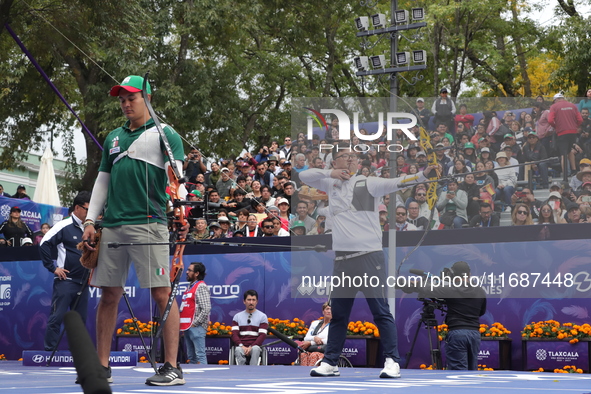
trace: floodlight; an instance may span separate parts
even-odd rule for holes
[[[386,19],[385,14],[377,13],[379,14],[372,15],[371,17],[372,23],[375,29],[376,28],[385,27],[386,25]]]
[[[408,24],[409,18],[409,12],[406,10],[396,10],[394,13],[394,20],[396,24]]]
[[[364,31],[369,30],[369,21],[367,16],[362,16],[357,18],[356,17],[355,22],[356,26],[359,31]]]
[[[370,59],[372,66],[375,69],[381,68],[385,68],[385,56],[383,55],[378,55],[376,56],[371,56]]]
[[[398,66],[401,66],[408,65],[410,61],[410,52],[397,52],[396,55],[396,62]]]
[[[422,64],[426,63],[426,58],[427,58],[425,50],[414,50],[413,53],[413,63],[418,64]]]
[[[415,21],[420,21],[425,19],[425,17],[424,8],[412,8],[411,10],[412,16],[412,20]]]
[[[368,71],[369,69],[369,65],[368,56],[359,56],[354,58],[354,64],[358,71]]]

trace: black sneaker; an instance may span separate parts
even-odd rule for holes
[[[182,371],[178,365],[176,369],[168,362],[167,362],[159,368],[157,373],[153,376],[147,379],[145,383],[147,385],[164,386],[181,385],[185,384]]]
[[[113,383],[113,379],[111,373],[111,367],[106,367],[102,366],[102,367],[104,370],[104,376],[106,379],[108,383]],[[81,384],[79,377],[78,376],[74,384]]]

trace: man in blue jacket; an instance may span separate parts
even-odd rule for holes
[[[46,351],[52,351],[58,344],[60,329],[65,313],[69,310],[76,310],[81,316],[83,321],[86,321],[89,292],[86,285],[89,275],[89,270],[83,267],[80,262],[81,253],[75,246],[82,241],[83,229],[83,223],[86,218],[91,193],[82,191],[74,198],[71,216],[54,225],[41,240],[39,248],[42,261],[44,265],[54,276],[53,291],[50,316],[47,325],[44,341],[44,347]],[[54,264],[51,252],[57,249],[57,259]]]

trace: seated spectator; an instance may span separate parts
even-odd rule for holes
[[[248,193],[247,192],[246,198],[251,199],[251,200],[256,198],[258,199],[262,197],[261,188],[261,183],[257,180],[252,180],[251,185],[252,192]]]
[[[514,168],[503,168],[508,166],[508,162],[507,155],[503,152],[499,152],[496,157],[497,162],[499,166],[495,172],[499,178],[499,182],[495,191],[497,198],[503,198],[503,201],[509,206],[508,209],[510,212],[511,196],[513,195],[517,181],[517,177],[513,169]]]
[[[191,233],[190,234],[193,238],[197,240],[201,240],[209,238],[210,234],[207,227],[207,222],[205,218],[198,218],[195,223],[195,227]]]
[[[275,206],[273,206],[266,209],[269,216],[273,218],[277,218],[281,222],[282,226],[283,229],[287,231],[288,230],[290,225],[288,220],[285,219],[280,216],[281,213],[279,208]]]
[[[579,191],[581,186],[584,182],[591,182],[591,160],[586,158],[581,160],[580,160],[579,164],[580,168],[580,172],[577,172],[576,176],[572,177],[568,185],[573,189],[571,190]]]
[[[468,173],[465,177],[463,182],[459,185],[459,189],[465,191],[467,195],[468,203],[466,210],[467,212],[467,217],[470,219],[475,216],[479,214],[481,195],[480,197],[481,189],[475,182],[475,178],[474,174]]]
[[[270,186],[262,186],[260,190],[261,190],[261,195],[260,202],[265,204],[267,208],[268,207],[275,206],[275,201],[276,199],[271,196],[272,192],[272,187]]]
[[[6,197],[10,198],[11,196],[11,195],[5,192],[3,187],[0,183],[0,196]]]
[[[474,178],[476,185],[477,185],[481,188],[485,187],[487,185],[491,185],[493,189],[497,186],[494,182],[493,178],[485,172],[480,172],[486,170],[485,165],[483,162],[479,162],[477,163],[476,164],[476,174],[474,174]]]
[[[256,309],[258,302],[258,293],[254,290],[247,290],[244,294],[243,301],[246,307],[244,311],[238,313],[234,316],[232,324],[232,342],[235,347],[235,356],[237,365],[245,365],[248,360],[251,365],[258,365],[259,358],[262,350],[261,347],[267,335],[268,321],[267,316],[262,312]]]
[[[540,208],[543,204],[543,202],[539,200],[535,199],[533,192],[528,188],[524,188],[521,190],[519,190],[514,193],[511,198],[512,206],[518,203],[522,203],[528,206],[531,215],[534,220],[539,217],[539,212]]]
[[[566,206],[561,195],[558,191],[550,191],[549,198],[547,202],[552,208],[554,216],[555,223],[561,224],[566,223],[565,217],[566,215]]]
[[[212,162],[210,166],[211,167],[211,171],[210,172],[205,174],[205,179],[207,184],[209,185],[213,185],[215,186],[217,182],[221,177],[221,173],[219,164],[216,162]]]
[[[279,217],[286,221],[288,223],[294,216],[289,213],[290,205],[288,200],[284,198],[277,198],[276,201],[277,206],[279,209]]]
[[[448,173],[448,175],[455,177],[458,181],[459,182],[463,181],[466,173],[472,172],[471,171],[471,170],[466,164],[464,160],[463,160],[458,159],[454,160],[454,166],[449,168]]]
[[[218,217],[218,222],[222,230],[221,238],[229,238],[233,237],[233,231],[230,220],[227,216],[220,216],[222,217]]]
[[[247,224],[249,213],[248,209],[244,208],[239,210],[236,213],[232,212],[229,213],[229,216],[233,216],[235,215],[237,220],[235,224],[235,227],[236,231],[244,229],[244,228]]]
[[[44,235],[50,230],[51,226],[47,223],[43,223],[39,232],[40,233],[35,233],[35,239],[34,243],[35,245],[39,245]]]
[[[569,223],[586,223],[588,222],[586,216],[582,213],[580,209],[579,204],[573,203],[572,203],[568,206],[567,211],[567,215],[566,222]]]
[[[33,237],[33,232],[25,222],[21,218],[21,209],[17,206],[13,206],[10,210],[9,218],[0,225],[0,234],[3,234],[9,246],[20,247],[23,238],[29,238]]]
[[[207,239],[219,239],[223,238],[223,233],[222,229],[220,225],[217,221],[212,221],[209,225],[210,235]]]
[[[250,214],[248,218],[247,224],[245,228],[244,227],[246,237],[257,237],[262,236],[262,230],[258,225],[258,220],[256,215],[252,214]]]
[[[552,209],[550,205],[548,204],[543,204],[540,209],[540,215],[538,219],[537,224],[556,224],[556,223]]]
[[[536,133],[532,132],[527,135],[527,142],[523,147],[523,158],[524,162],[529,162],[543,160],[548,158],[545,147],[543,145],[539,140],[539,138]],[[531,165],[532,173],[538,171],[540,176],[540,188],[544,189],[548,188],[548,184],[549,180],[548,175],[548,165],[545,161],[544,163],[535,164]],[[525,166],[521,166],[521,171],[526,171]],[[521,178],[524,178],[523,173]]]
[[[276,176],[272,172],[268,171],[267,163],[263,162],[256,165],[256,172],[254,176],[253,175],[253,180],[256,180],[260,182],[261,186],[269,186],[269,188],[273,188],[273,178]]]
[[[230,191],[232,187],[235,182],[230,176],[230,169],[226,168],[221,168],[221,175],[220,179],[216,182],[216,189],[222,199],[229,199],[230,195]]]
[[[419,217],[420,209],[419,203],[415,201],[411,201],[408,205],[407,212],[407,216],[406,221],[415,226],[417,230],[424,230],[428,228],[429,222],[427,218],[420,216]]]
[[[296,216],[290,220],[290,225],[297,220],[304,222],[306,226],[306,230],[305,233],[307,233],[314,227],[315,223],[314,219],[308,215],[308,203],[309,202],[302,200],[297,203],[296,212]]]
[[[533,223],[532,217],[528,206],[522,203],[518,203],[513,210],[511,217],[513,226],[526,225],[532,225]]]
[[[395,219],[396,231],[415,231],[418,229],[413,224],[407,221],[407,213],[408,215],[407,209],[403,206],[397,206],[395,213]],[[385,218],[387,221],[387,211],[380,211],[380,223],[382,220],[382,213],[386,213]],[[388,230],[384,225],[384,231],[388,231]]]
[[[272,217],[268,217],[264,219],[263,219],[261,223],[262,233],[262,237],[273,237],[275,236],[274,231],[274,226],[273,219]]]
[[[448,191],[442,191],[438,199],[437,208],[441,212],[440,221],[448,228],[462,228],[463,225],[468,223],[467,213],[466,209],[468,204],[468,198],[466,192],[458,188],[457,180],[453,179],[447,183]]]
[[[306,235],[306,226],[304,222],[300,220],[296,220],[291,223],[291,225],[290,229],[293,235],[297,236],[301,236]]]
[[[243,190],[247,194],[252,192],[252,188],[247,184],[247,180],[248,176],[240,175],[236,178],[237,189],[239,190]]]
[[[436,206],[431,211],[427,202],[427,189],[426,185],[422,184],[415,185],[415,191],[413,199],[415,201],[419,204],[419,216],[424,217],[428,220],[432,220],[430,224],[432,229],[438,229],[440,225],[439,216]],[[409,200],[407,204],[410,202]]]
[[[323,215],[317,215],[315,224],[313,228],[306,234],[309,235],[316,235],[323,234],[325,229],[325,223],[326,217]]]
[[[273,222],[274,228],[273,232],[275,236],[282,236],[280,237],[286,236],[290,236],[290,232],[282,228],[282,221],[278,219],[280,218],[274,217],[273,218]]]
[[[307,353],[300,353],[300,365],[305,366],[314,366],[323,358],[324,348],[327,342],[331,319],[332,319],[331,307],[327,301],[322,306],[323,318],[315,321],[310,324],[310,327],[303,340],[304,341],[297,341],[301,348],[307,351]]]
[[[475,216],[470,220],[469,225],[471,227],[491,227],[500,226],[500,219],[493,209],[490,203],[482,202],[479,207],[479,214]]]
[[[17,187],[17,191],[16,194],[13,195],[12,198],[19,199],[25,199],[30,200],[30,198],[26,193],[26,189],[24,185],[20,185]]]

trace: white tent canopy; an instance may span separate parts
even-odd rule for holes
[[[51,149],[47,147],[41,159],[41,163],[36,188],[33,199],[34,202],[56,206],[61,206],[53,164],[53,155]]]

